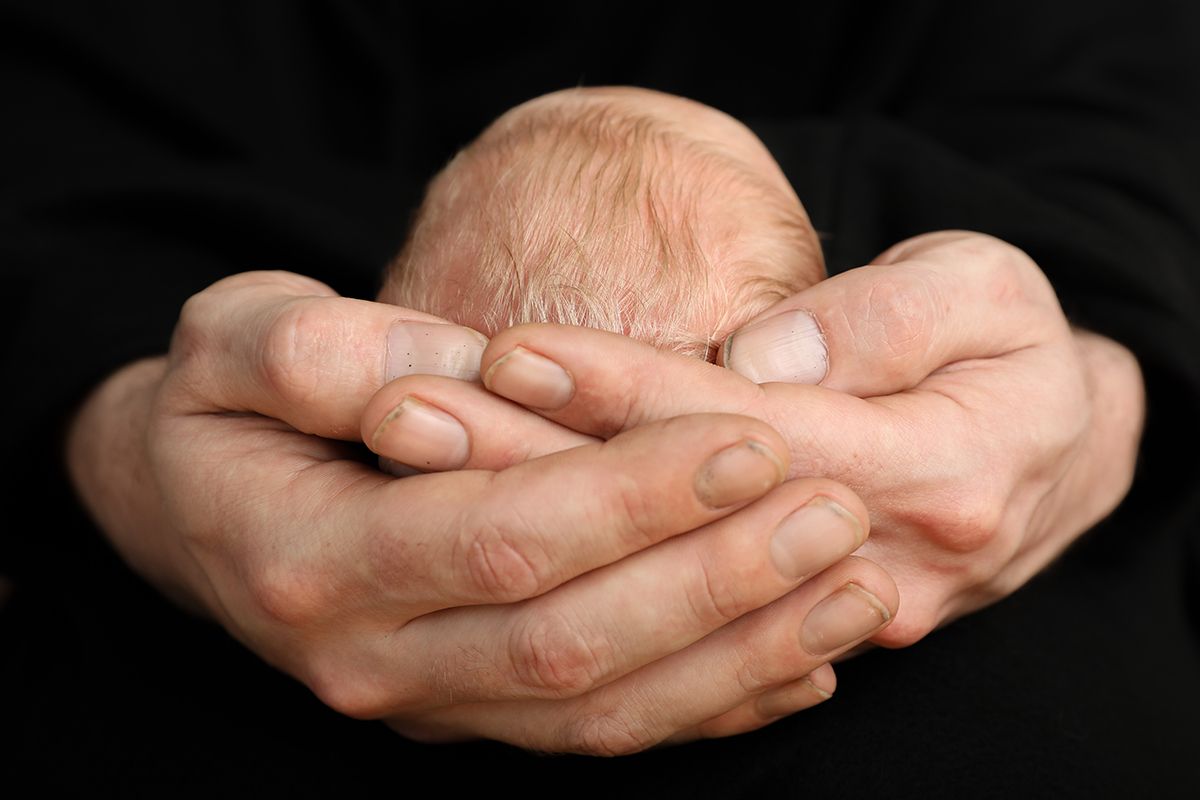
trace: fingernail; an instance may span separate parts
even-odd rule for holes
[[[772,451],[760,442],[750,439],[746,439],[737,444],[719,451],[706,462],[697,473],[694,483],[696,492],[701,501],[712,508],[720,508],[761,496],[783,480],[785,472],[784,466]]]
[[[824,699],[829,699],[837,688],[837,679],[833,668],[828,662],[809,673],[804,680],[808,682],[814,692]]]
[[[825,377],[828,369],[828,355],[826,343],[813,315],[800,309],[774,316],[740,329],[727,338],[723,358],[725,366],[741,374],[756,383],[784,382],[816,385]]]
[[[803,678],[765,692],[759,696],[756,702],[756,709],[760,716],[767,719],[775,719],[815,705],[831,698],[831,693],[819,687],[809,678]]]
[[[378,452],[387,452],[390,458],[426,470],[449,470],[461,468],[469,457],[469,443],[466,431],[459,421],[449,414],[412,397],[407,397],[384,418],[372,437],[372,449]]]
[[[393,326],[388,334],[385,373],[385,383],[410,374],[438,375],[470,381],[478,380],[482,353],[488,342],[487,338],[471,329],[455,325],[404,321]]]
[[[864,538],[862,526],[854,516],[837,503],[825,497],[817,497],[781,521],[771,539],[769,547],[771,560],[778,571],[788,580],[797,580],[811,575],[840,560],[860,546]]]
[[[538,409],[555,410],[564,407],[571,399],[574,393],[574,384],[569,374],[555,362],[520,346],[516,347],[492,364],[483,379],[484,385],[491,391],[522,405]]]
[[[881,627],[890,620],[890,612],[880,600],[856,583],[849,583],[816,605],[804,621],[801,636],[801,643],[805,650],[814,655],[824,655],[859,640]]]

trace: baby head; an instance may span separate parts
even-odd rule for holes
[[[768,151],[748,128],[720,111],[683,98],[648,90],[616,87],[561,90],[510,109],[453,159],[431,183],[405,246],[388,271],[379,300],[433,313],[488,334],[523,322],[552,322],[606,329],[712,361],[716,343],[766,307],[824,277],[820,246],[803,207]]]

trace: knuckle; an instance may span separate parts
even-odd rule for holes
[[[176,366],[194,364],[197,360],[211,349],[212,332],[214,323],[214,291],[211,287],[187,299],[181,308],[172,338],[171,347],[171,359]]]
[[[501,518],[467,527],[464,539],[460,547],[464,555],[459,559],[465,566],[467,584],[473,587],[484,600],[496,603],[511,603],[531,598],[541,593],[544,584],[538,562],[544,560],[528,543],[528,538],[519,536],[511,531]]]
[[[739,641],[735,651],[736,664],[733,674],[739,688],[746,694],[754,694],[794,676],[794,661],[799,649],[798,638],[795,644],[781,645],[778,641],[774,643],[750,640]]]
[[[994,249],[1001,270],[1008,273],[1016,279],[1023,279],[1032,276],[1041,276],[1041,271],[1034,259],[1018,246],[997,238],[988,236],[987,239]]]
[[[858,350],[863,353],[884,355],[880,368],[887,370],[890,363],[899,372],[910,357],[924,354],[930,346],[934,328],[936,310],[940,308],[931,276],[919,271],[912,271],[874,282],[863,302],[861,316],[864,326],[859,337]]]
[[[602,411],[604,416],[597,420],[597,433],[602,439],[607,440],[626,430],[639,426],[648,420],[647,413],[654,406],[646,394],[658,390],[662,379],[655,380],[662,373],[644,355],[636,360],[622,376],[620,382],[606,387],[607,396]]]
[[[379,719],[392,711],[391,705],[375,681],[359,674],[341,659],[330,659],[309,670],[307,684],[322,703],[345,716],[361,720]]]
[[[252,599],[260,613],[271,621],[295,629],[311,628],[328,615],[334,600],[329,582],[316,571],[290,563],[262,566],[251,572],[248,587]]]
[[[292,294],[306,294],[318,296],[336,296],[336,292],[326,284],[307,276],[283,270],[252,270],[231,275],[216,281],[206,291],[216,294],[255,291],[265,289],[276,292],[282,291]]]
[[[642,725],[635,722],[619,710],[608,709],[601,711],[586,711],[580,714],[569,723],[565,739],[568,750],[588,755],[607,757],[628,755],[642,751],[657,743],[658,739]]]
[[[1001,527],[1003,515],[1003,504],[988,493],[967,489],[959,493],[951,493],[939,499],[927,498],[921,510],[912,512],[912,521],[928,540],[940,548],[955,553],[973,553],[982,549],[994,540]]]
[[[284,401],[302,405],[317,392],[323,379],[322,371],[317,367],[324,362],[322,354],[329,351],[331,344],[340,340],[339,323],[329,304],[313,298],[300,298],[290,302],[271,322],[267,328],[259,356],[259,369],[266,386]]]
[[[599,519],[612,533],[620,535],[620,542],[625,548],[639,550],[656,543],[661,539],[661,523],[656,520],[661,517],[662,493],[657,494],[657,503],[653,493],[647,491],[647,485],[629,473],[609,474],[607,482],[610,494],[606,508],[610,511]]]
[[[1002,504],[994,501],[987,495],[973,494],[953,505],[937,532],[939,544],[954,552],[970,553],[981,550],[994,540],[1001,526]]]
[[[764,664],[753,658],[743,657],[738,660],[734,673],[734,677],[738,686],[744,694],[754,694],[763,690],[778,682],[775,676],[769,674],[774,671],[770,669]]]
[[[687,583],[686,589],[688,602],[694,616],[705,628],[714,629],[737,619],[750,609],[739,587],[750,585],[731,574],[728,567],[715,567],[701,555],[697,559],[696,577]]]
[[[1056,296],[1043,272],[1031,256],[1017,246],[994,237],[980,234],[963,242],[965,261],[982,267],[991,302],[999,308],[1011,305],[1048,302],[1057,307]]]
[[[1014,246],[1005,244],[996,251],[991,258],[985,262],[989,266],[988,273],[990,296],[994,304],[1001,307],[1018,302],[1027,301],[1031,281],[1032,273],[1036,268],[1031,259]]]
[[[512,669],[522,685],[560,697],[578,696],[597,686],[607,672],[611,659],[606,645],[593,642],[582,628],[560,614],[535,613],[531,610],[514,629],[509,648]]]

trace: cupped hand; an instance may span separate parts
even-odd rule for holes
[[[618,335],[562,326],[530,325],[497,334],[481,361],[487,391],[462,382],[413,375],[391,384],[372,400],[363,424],[378,452],[404,462],[420,459],[420,446],[380,421],[403,398],[419,398],[462,426],[464,445],[457,460],[464,466],[497,466],[553,451],[570,431],[602,440],[681,413],[720,412],[756,416],[782,433],[791,452],[791,476],[824,476],[853,488],[869,508],[874,535],[861,551],[895,577],[903,604],[895,622],[873,638],[887,647],[911,644],[944,622],[1012,593],[1119,503],[1131,484],[1145,401],[1136,359],[1118,343],[1070,327],[1044,274],[1026,254],[996,238],[965,232],[943,232],[910,239],[888,250],[870,265],[835,276],[783,301],[730,336],[721,352],[726,369],[660,351]]]
[[[168,356],[135,363],[110,377],[86,402],[70,429],[68,456],[72,477],[87,507],[128,563],[192,608],[215,618],[257,654],[304,682],[328,705],[354,717],[383,719],[408,735],[433,740],[485,736],[540,750],[622,754],[661,742],[744,731],[828,697],[834,677],[826,662],[886,626],[896,607],[895,586],[884,572],[866,560],[843,558],[866,538],[869,520],[856,494],[830,480],[785,480],[789,454],[778,434],[759,419],[728,414],[680,416],[496,471],[472,470],[395,479],[381,473],[341,440],[356,440],[363,407],[388,376],[415,364],[453,374],[473,371],[484,342],[478,335],[417,312],[338,297],[322,284],[288,273],[247,273],[217,283],[185,304]],[[402,424],[421,424],[418,410]]]

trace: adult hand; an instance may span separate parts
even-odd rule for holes
[[[389,386],[372,401],[364,423],[367,431],[399,397],[419,397],[466,425],[471,446],[461,452],[465,465],[504,464],[553,449],[551,441],[534,439],[546,421],[602,439],[680,414],[724,412],[757,416],[782,433],[791,448],[792,476],[826,476],[855,489],[871,511],[874,536],[862,549],[895,577],[904,603],[895,622],[873,638],[885,646],[910,645],[941,624],[1013,592],[1120,502],[1131,482],[1143,415],[1142,383],[1136,361],[1126,349],[1102,337],[1071,329],[1044,274],[1023,252],[989,236],[944,231],[902,242],[867,266],[833,277],[783,301],[732,335],[723,349],[724,370],[610,334],[561,326],[527,325],[497,334],[483,355],[484,382],[500,399],[467,384],[411,376]],[[384,429],[373,439],[378,452],[404,461],[416,454],[410,443]],[[539,422],[516,403],[539,412]]]
[[[683,416],[496,472],[468,471],[393,479],[362,463],[359,452],[333,439],[355,439],[364,405],[388,375],[411,368],[469,371],[483,343],[476,334],[416,312],[338,297],[322,284],[288,273],[248,273],[219,282],[186,303],[168,357],[136,362],[112,376],[85,402],[70,431],[67,462],[84,502],[127,562],[191,607],[215,618],[255,652],[308,685],[324,702],[351,717],[382,718],[409,735],[434,740],[484,736],[542,750],[621,754],[670,740],[740,732],[819,701],[832,690],[832,671],[824,664],[884,626],[896,608],[895,586],[881,569],[862,559],[842,560],[867,535],[867,513],[853,492],[828,480],[784,480],[789,453],[777,433],[760,421],[732,414]]]

